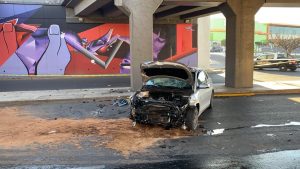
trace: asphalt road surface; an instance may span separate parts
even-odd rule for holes
[[[99,88],[122,87],[130,87],[130,76],[103,76],[101,77],[82,77],[50,78],[44,78],[32,77],[34,78],[27,77],[4,79],[6,78],[0,78],[0,92],[9,91],[24,91],[47,90],[72,89],[95,88]],[[258,79],[276,80],[276,77],[281,77],[277,80],[292,80],[300,78],[300,69],[295,72],[281,72],[276,69],[268,69],[266,70],[260,70],[255,72],[260,75]],[[219,74],[220,72],[216,73],[210,73],[210,76],[215,84],[220,83],[225,83],[225,78]]]
[[[158,130],[162,133],[153,134],[151,126],[146,131],[138,133],[132,129],[124,130],[126,126],[121,125],[116,129],[99,136],[81,134],[90,131],[91,125],[86,129],[76,130],[78,135],[71,137],[72,141],[77,137],[81,138],[78,146],[66,141],[55,144],[55,140],[50,143],[38,143],[22,146],[23,142],[19,142],[18,146],[14,147],[4,146],[10,140],[2,141],[6,137],[0,129],[0,168],[82,168],[94,168],[98,169],[109,168],[162,168],[166,169],[195,168],[236,168],[241,169],[260,168],[281,169],[300,168],[300,99],[299,95],[278,95],[276,96],[263,96],[220,98],[214,99],[214,108],[201,115],[199,129],[191,135],[183,136],[178,133],[177,129]],[[90,118],[97,120],[105,119],[110,121],[101,123],[94,123],[98,126],[106,125],[101,131],[109,128],[120,119],[128,117],[129,106],[121,107],[114,106],[110,100],[103,101],[99,100],[84,100],[86,101],[53,102],[21,105],[1,106],[1,119],[5,118],[4,113],[13,120],[12,111],[18,111],[17,119],[26,117],[26,121],[19,120],[18,125],[13,123],[7,125],[14,131],[24,123],[35,124],[32,133],[44,124],[49,128],[49,137],[56,136],[50,124],[60,125],[58,130],[65,131],[61,125],[65,119],[83,121]],[[107,142],[96,147],[93,145],[102,142],[106,138],[116,138],[117,143],[105,147]],[[136,150],[125,155],[121,153],[120,145],[127,145]],[[163,137],[164,133],[175,131],[177,132],[173,133],[175,137],[168,135],[167,137],[150,142],[150,139]],[[126,137],[118,140],[112,133],[118,133],[119,129]],[[75,121],[67,121],[65,128],[72,128]],[[16,132],[11,137],[15,142],[19,138],[20,132]],[[151,143],[151,146],[144,147],[140,144]],[[95,116],[95,112],[100,112],[100,116]],[[91,119],[85,123],[93,124]],[[57,133],[57,137],[64,136]],[[30,139],[37,139],[33,135]],[[42,138],[46,137],[45,132]],[[36,124],[34,120],[39,120]],[[29,141],[24,138],[24,142]]]
[[[64,77],[59,78],[55,77],[51,78],[25,78],[7,79],[2,78],[0,81],[0,92],[9,91],[26,91],[49,90],[54,90],[71,89],[94,88],[100,88],[123,87],[129,87],[130,85],[130,77],[128,76],[104,76],[100,77],[70,77],[62,78]]]

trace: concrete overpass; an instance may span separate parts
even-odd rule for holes
[[[129,22],[130,26],[130,34],[131,44],[130,48],[131,56],[131,85],[134,90],[139,89],[141,85],[141,79],[139,67],[141,62],[152,60],[152,41],[153,23],[169,24],[176,23],[190,23],[192,19],[197,18],[215,13],[222,12],[226,18],[226,73],[225,83],[226,87],[243,88],[253,87],[253,62],[254,40],[254,17],[256,13],[262,6],[291,7],[300,6],[300,0],[64,0],[63,5],[67,7],[67,22],[106,23],[115,23]],[[197,44],[200,48],[206,45]]]

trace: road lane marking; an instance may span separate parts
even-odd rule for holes
[[[255,94],[251,92],[252,93],[218,93],[214,94],[214,96],[219,97],[233,97],[248,96],[255,96]]]
[[[259,124],[255,126],[251,126],[251,128],[255,128],[268,127],[275,127],[290,126],[300,126],[300,122],[297,122],[293,121],[288,123],[282,124],[278,124],[274,125],[270,124]]]
[[[297,98],[289,98],[289,100],[300,103],[300,97],[295,97]]]

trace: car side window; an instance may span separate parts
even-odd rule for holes
[[[274,59],[274,55],[269,55],[267,59]]]
[[[259,60],[266,59],[268,57],[265,55],[261,55],[263,56],[259,56],[258,59]]]
[[[198,85],[203,84],[207,84],[207,77],[205,73],[205,72],[202,71],[198,73]]]
[[[277,60],[278,59],[286,59],[285,55],[283,54],[278,54]]]

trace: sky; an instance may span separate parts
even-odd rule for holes
[[[273,7],[262,7],[257,13],[255,17],[256,22],[267,23],[285,24],[290,25],[299,25],[300,27],[300,8],[291,8]],[[223,14],[215,14],[217,15],[212,15],[212,18],[224,18]]]

